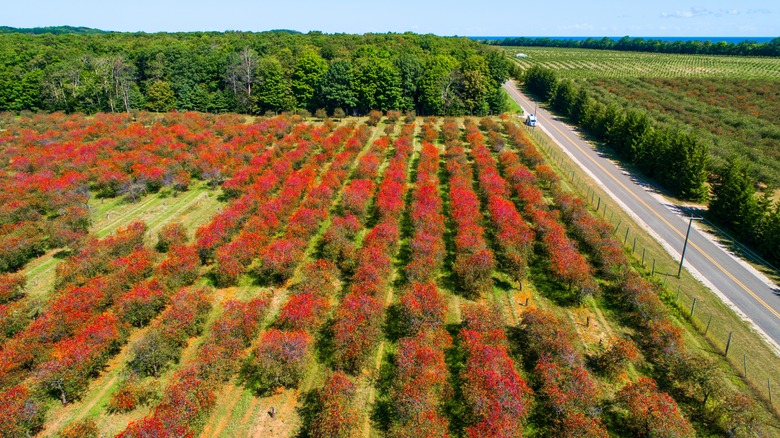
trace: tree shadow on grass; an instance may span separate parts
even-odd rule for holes
[[[315,337],[315,354],[319,362],[329,368],[336,368],[334,336],[334,330],[335,320],[331,317],[323,325]]]
[[[441,188],[442,214],[445,219],[445,229],[443,237],[445,245],[445,256],[443,262],[443,271],[440,280],[442,287],[463,296],[464,292],[454,271],[454,266],[456,258],[456,249],[455,245],[456,225],[451,217],[449,193],[449,177],[444,164],[444,159],[440,157],[440,163],[438,173]]]
[[[465,428],[470,425],[468,409],[464,402],[462,387],[462,383],[460,376],[465,366],[466,354],[461,347],[460,342],[459,334],[462,324],[447,324],[445,328],[449,333],[453,339],[453,343],[452,347],[445,350],[445,361],[449,374],[449,382],[452,389],[452,396],[445,400],[443,407],[444,413],[449,420],[449,428],[452,436],[463,436]]]
[[[301,400],[300,404],[296,409],[297,412],[301,421],[300,429],[293,435],[297,438],[314,438],[309,432],[313,425],[316,417],[323,409],[322,403],[318,389],[314,389],[301,394],[300,399]]]
[[[397,422],[396,414],[391,397],[392,388],[396,375],[396,357],[394,353],[387,353],[381,366],[378,378],[376,384],[377,397],[370,415],[371,420],[375,427],[386,434],[393,423]]]
[[[395,303],[387,307],[383,330],[386,338],[392,342],[396,342],[409,334],[410,328],[404,311],[399,304]]]
[[[63,248],[58,250],[52,254],[52,257],[59,260],[65,259],[69,257],[74,254],[73,250]]]
[[[580,304],[579,297],[576,289],[571,288],[567,288],[551,278],[549,263],[545,257],[535,257],[529,266],[529,277],[531,278],[536,289],[542,296],[552,301],[559,306],[566,307]]]
[[[493,278],[493,283],[495,287],[505,292],[513,290],[513,285],[508,281],[504,279],[494,277]]]

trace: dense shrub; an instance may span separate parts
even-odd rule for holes
[[[357,390],[356,386],[347,375],[340,371],[335,371],[329,375],[323,387],[317,391],[318,406],[310,427],[311,436],[317,436],[339,438],[350,438],[357,433],[362,424],[360,412],[355,402]]]
[[[111,396],[108,403],[107,410],[110,413],[125,413],[135,410],[137,407],[146,405],[152,401],[157,395],[153,387],[147,383],[142,383],[135,375],[130,375],[121,382]]]
[[[155,248],[160,252],[167,252],[170,247],[184,245],[188,243],[187,231],[181,223],[176,222],[172,222],[163,227],[158,234],[158,241]]]
[[[0,425],[0,435],[4,437],[20,437],[29,436],[36,433],[43,427],[45,418],[45,410],[42,406],[41,402],[31,395],[31,391],[25,386],[18,385],[0,392]]]
[[[117,301],[116,307],[117,313],[121,319],[129,324],[137,327],[141,327],[145,325],[158,313],[162,310],[166,302],[166,296],[165,292],[160,284],[157,280],[150,280],[150,281],[139,283]]]
[[[195,281],[199,273],[201,263],[196,249],[190,245],[183,245],[179,246],[170,246],[168,252],[168,257],[161,262],[155,269],[155,273],[170,290],[174,290],[184,286],[189,286]]]
[[[0,274],[0,304],[7,303],[10,301],[20,298],[23,294],[23,290],[26,284],[26,277],[22,274]]]
[[[369,354],[379,341],[381,336],[382,308],[381,302],[375,296],[359,294],[347,294],[334,315],[335,322],[334,327],[334,344],[336,363],[339,368],[354,373],[358,371]]]
[[[690,423],[684,418],[679,410],[675,401],[665,393],[661,392],[657,389],[655,381],[649,378],[641,378],[636,382],[627,384],[617,394],[618,405],[626,411],[626,425],[639,436],[661,436],[690,437],[695,435]]]
[[[270,329],[261,336],[260,345],[256,350],[252,365],[251,377],[258,390],[263,393],[271,391],[280,386],[292,388],[297,386],[302,376],[309,359],[313,338],[303,330],[291,331],[282,331],[275,329]]]

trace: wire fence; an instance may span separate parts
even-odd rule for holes
[[[621,242],[635,261],[637,268],[648,274],[674,297],[673,303],[681,318],[687,320],[711,345],[714,351],[725,357],[739,376],[769,403],[772,409],[777,413],[777,407],[773,400],[778,396],[780,388],[775,387],[780,380],[780,361],[770,345],[731,309],[711,291],[699,290],[690,287],[690,280],[687,275],[677,279],[678,263],[655,241],[646,233],[638,232],[637,227],[625,212],[615,207],[610,207],[607,194],[592,181],[579,176],[580,169],[547,137],[537,130],[529,129],[533,137],[546,152],[552,164],[556,166],[572,188],[586,200],[595,213],[613,225],[616,238]]]

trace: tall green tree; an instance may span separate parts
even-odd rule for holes
[[[666,183],[668,187],[675,191],[677,195],[685,199],[700,201],[706,200],[708,196],[708,190],[706,185],[708,157],[709,158],[707,146],[693,134],[682,132],[678,130],[670,138],[670,146],[666,155],[666,164],[662,173],[662,182]]]
[[[320,83],[317,93],[317,98],[318,106],[326,108],[331,115],[336,108],[340,108],[344,110],[348,113],[357,106],[358,102],[357,95],[354,88],[354,76],[351,62],[346,60],[336,60],[330,64]]]
[[[509,79],[512,66],[512,63],[507,58],[504,52],[499,50],[490,50],[484,56],[488,66],[491,78],[495,85],[499,86]]]
[[[434,57],[428,58],[424,65],[424,70],[418,86],[419,93],[418,110],[418,114],[426,115],[437,114],[444,114],[452,104],[452,91],[455,87],[455,78],[452,73],[457,66],[457,60],[448,55],[439,55]]]
[[[291,91],[290,86],[284,73],[283,68],[279,60],[271,55],[260,59],[258,63],[257,81],[256,92],[253,101],[255,113],[263,114],[267,111],[278,112],[292,110],[295,104]]]
[[[402,95],[401,102],[398,109],[406,111],[415,109],[418,99],[418,86],[423,74],[423,66],[418,56],[411,54],[403,54],[395,60],[395,65],[400,75],[401,87]]]
[[[475,115],[486,115],[490,110],[488,99],[489,93],[494,90],[495,84],[490,74],[490,70],[487,62],[484,57],[474,54],[465,59],[461,66],[462,73],[461,80],[461,99],[465,105],[468,112]]]
[[[727,224],[738,236],[751,238],[758,235],[761,227],[764,214],[757,198],[755,184],[749,173],[749,168],[738,157],[733,157],[730,164],[721,172],[713,186],[713,196],[709,203],[709,213],[722,223]]]
[[[771,263],[780,263],[780,202],[776,202],[772,209],[767,202],[767,213],[764,219],[760,239],[753,239],[758,241],[758,247]]]
[[[600,131],[598,135],[604,140],[606,144],[618,150],[621,146],[621,142],[623,139],[621,135],[623,131],[623,125],[625,118],[625,113],[619,106],[613,103],[609,103],[602,114],[602,118],[599,129]]]
[[[644,147],[640,150],[636,160],[638,166],[647,176],[655,178],[660,178],[666,166],[671,142],[671,132],[667,129],[654,129],[649,135],[649,139]]]
[[[176,103],[175,95],[170,85],[167,81],[158,80],[152,83],[147,90],[146,95],[146,103],[145,108],[151,111],[161,112],[165,112],[169,111],[175,107]]]
[[[555,88],[557,85],[558,79],[556,71],[535,65],[527,70],[526,74],[525,81],[530,91],[538,96],[541,100],[546,101],[550,100],[554,94]]]
[[[594,114],[594,100],[589,95],[585,88],[583,87],[578,90],[571,108],[570,115],[571,119],[576,123],[581,125],[587,129],[588,126]]]
[[[400,74],[389,60],[375,55],[370,55],[355,59],[355,80],[359,103],[358,110],[364,114],[373,109],[384,111],[400,108],[402,95]]]
[[[629,109],[626,113],[621,127],[619,152],[625,157],[634,162],[639,155],[641,150],[645,147],[650,138],[652,127],[650,120],[644,112]]]
[[[551,102],[554,109],[561,114],[566,116],[570,116],[576,99],[576,90],[570,78],[559,82],[556,88]]]
[[[291,78],[291,88],[298,107],[313,110],[317,103],[313,99],[315,92],[320,84],[321,79],[328,69],[328,63],[316,51],[309,49],[305,49],[297,59]]]

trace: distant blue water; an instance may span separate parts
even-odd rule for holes
[[[776,37],[629,37],[632,38],[640,38],[646,40],[659,40],[665,42],[684,41],[682,42],[693,41],[707,41],[714,43],[723,41],[728,43],[737,44],[744,41],[751,41],[759,43],[764,43],[769,42]],[[529,36],[525,38],[532,38],[537,39],[546,38],[560,40],[568,40],[581,41],[589,39],[602,39],[603,37],[566,36]],[[502,40],[508,38],[519,38],[514,36],[471,36],[467,38],[478,40]],[[606,37],[614,41],[617,41],[624,37]]]

